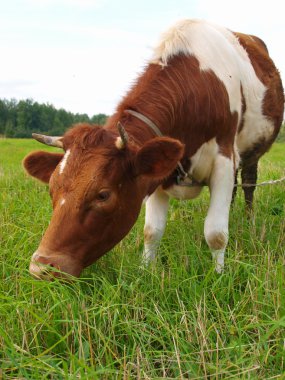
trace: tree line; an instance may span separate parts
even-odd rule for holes
[[[85,122],[102,125],[106,122],[107,115],[103,114],[96,114],[90,118],[87,114],[74,114],[63,109],[56,109],[52,104],[41,104],[30,99],[22,100],[18,101],[14,99],[0,99],[0,136],[6,137],[25,138],[31,137],[32,132],[39,132],[43,134],[54,135],[61,135],[72,125],[81,122]]]
[[[22,100],[18,101],[14,99],[0,99],[0,137],[30,138],[33,132],[39,132],[43,134],[54,135],[62,135],[66,130],[68,128],[74,124],[82,122],[104,125],[108,115],[102,113],[94,115],[90,118],[87,114],[74,114],[63,109],[56,109],[52,104],[41,104],[30,99]],[[285,142],[285,124],[283,125],[276,141]]]

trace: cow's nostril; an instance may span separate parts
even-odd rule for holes
[[[79,277],[80,273],[82,269],[82,265],[77,261],[71,258],[66,255],[61,254],[61,252],[52,252],[52,255],[48,250],[47,252],[39,250],[37,250],[32,256],[29,270],[31,275],[39,279],[46,280],[52,280],[56,278],[63,280],[72,280],[72,277]]]
[[[35,262],[30,264],[30,272],[35,278],[43,280],[52,280],[56,277],[58,277],[57,271],[54,265],[55,264],[43,264]]]
[[[31,261],[29,270],[31,274],[35,277],[39,279],[45,279],[50,277],[52,272],[52,271],[55,267],[54,263],[49,261],[46,257],[42,256],[41,256],[39,252],[35,252],[33,256]]]

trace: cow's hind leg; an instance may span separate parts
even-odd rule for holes
[[[232,196],[234,181],[234,167],[233,162],[231,159],[219,154],[215,160],[210,180],[210,204],[205,222],[204,229],[205,238],[210,249],[215,263],[215,268],[218,273],[222,273],[224,266],[224,255],[228,240],[228,227],[229,213]]]
[[[257,175],[258,161],[253,163],[249,165],[246,164],[242,166],[241,175],[242,181],[242,185],[251,184],[256,184],[257,179]],[[245,198],[247,212],[252,210],[253,202],[253,197],[256,186],[251,186],[249,187],[243,187],[244,194]]]
[[[155,259],[156,252],[161,239],[165,229],[167,214],[169,203],[169,198],[167,194],[161,189],[157,189],[148,199],[146,202],[145,225],[144,228],[144,249],[143,258],[144,264],[147,264]]]

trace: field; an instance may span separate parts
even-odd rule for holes
[[[81,278],[70,285],[56,281],[48,283],[35,280],[28,273],[29,260],[50,220],[51,208],[47,187],[29,178],[22,170],[21,160],[30,150],[43,148],[33,141],[1,139],[0,144],[0,259],[1,270],[0,297],[0,379],[207,379],[285,379],[285,220],[284,216],[285,194],[285,183],[257,188],[255,193],[254,216],[249,219],[245,216],[243,195],[240,189],[230,217],[230,239],[226,259],[226,270],[221,276],[213,271],[211,256],[203,237],[203,223],[207,209],[209,196],[206,188],[201,197],[191,202],[171,202],[166,233],[161,244],[156,265],[145,269],[140,268],[140,257],[143,246],[143,210],[131,233],[116,247],[91,267],[85,270]],[[261,160],[259,182],[284,176],[285,158],[285,144],[280,142]]]

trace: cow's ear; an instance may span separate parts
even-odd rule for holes
[[[64,156],[64,154],[58,153],[52,153],[41,151],[37,151],[31,153],[25,157],[23,161],[23,165],[27,172],[32,176],[38,179],[43,182],[48,183],[52,174],[56,167]]]
[[[179,161],[182,157],[184,153],[184,145],[178,140],[166,137],[159,137],[149,141],[143,145],[141,149],[137,153],[135,159],[135,166],[137,174],[147,176],[152,178],[156,180],[160,180],[165,178],[171,174],[176,167]]]

